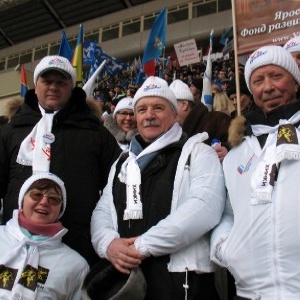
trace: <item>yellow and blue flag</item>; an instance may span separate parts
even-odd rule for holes
[[[76,73],[76,86],[82,87],[83,85],[83,40],[83,27],[81,23],[80,25],[79,32],[76,46],[74,54],[72,60],[72,64],[75,69]]]

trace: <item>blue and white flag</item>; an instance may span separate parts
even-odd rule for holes
[[[85,41],[84,43],[83,60],[84,64],[90,64],[91,66],[89,77],[91,76],[93,71],[99,67],[100,63],[102,63],[105,59],[106,61],[106,65],[105,63],[103,70],[102,68],[101,74],[105,72],[111,77],[128,67],[128,64],[116,58],[111,56],[103,51],[101,47],[95,42]]]
[[[211,85],[212,71],[212,67],[211,54],[212,50],[213,30],[211,30],[210,37],[210,43],[209,50],[207,58],[207,63],[206,68],[203,79],[203,87],[202,96],[201,100],[203,104],[205,104],[208,108],[209,111],[212,111],[213,102]]]

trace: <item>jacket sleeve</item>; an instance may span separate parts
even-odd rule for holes
[[[149,256],[159,256],[173,253],[186,246],[191,244],[213,228],[219,223],[224,208],[225,198],[225,191],[223,175],[221,165],[215,152],[207,145],[201,143],[194,146],[192,151],[189,176],[183,176],[183,180],[181,183],[179,200],[177,205],[166,218],[162,220],[156,225],[140,236],[135,242],[135,247],[142,255]],[[184,189],[189,189],[184,193],[184,197],[181,196]],[[182,170],[187,170],[186,165]]]
[[[89,266],[86,262],[82,267],[82,269],[75,275],[79,276],[76,278],[77,280],[73,282],[73,288],[70,290],[73,291],[69,294],[67,299],[70,300],[79,300],[83,299],[82,286],[85,278],[89,271]]]
[[[211,237],[211,260],[221,266],[226,267],[227,267],[226,263],[223,261],[222,256],[222,247],[227,240],[230,232],[233,226],[234,217],[233,216],[233,212],[229,198],[227,198],[225,208],[221,220],[219,224],[213,231]]]
[[[113,202],[112,193],[112,184],[115,172],[116,161],[112,166],[109,176],[107,184],[103,191],[103,193],[94,210],[92,215],[91,222],[91,233],[92,243],[95,250],[98,255],[103,258],[107,258],[106,253],[108,247],[113,240],[120,237],[117,231],[117,217],[115,209]]]

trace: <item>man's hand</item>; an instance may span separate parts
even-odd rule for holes
[[[223,159],[224,159],[228,152],[227,148],[223,146],[222,146],[219,144],[215,144],[213,148],[214,148],[216,152],[221,163],[222,163]]]
[[[137,267],[141,264],[141,256],[136,250],[133,244],[136,239],[136,237],[132,238],[127,239],[123,238],[119,238],[112,241],[108,248],[107,252],[107,256],[110,262],[114,265],[116,269],[123,273],[130,274],[130,270]]]

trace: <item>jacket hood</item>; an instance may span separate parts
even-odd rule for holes
[[[6,104],[5,109],[5,114],[9,120],[11,119],[20,108],[24,102],[24,98],[19,96],[11,98]]]
[[[244,116],[236,116],[231,122],[228,131],[228,141],[231,147],[233,147],[237,146],[243,141],[245,134],[245,133],[247,126],[247,122]]]

